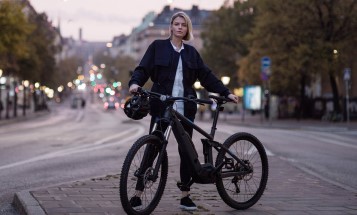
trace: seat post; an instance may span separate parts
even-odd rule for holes
[[[211,129],[211,132],[210,134],[214,139],[216,128],[217,130],[216,126],[218,121],[219,113],[219,112],[223,110],[220,110],[224,108],[220,106],[222,105],[222,104],[218,102],[217,105],[217,107],[214,114],[214,117]]]

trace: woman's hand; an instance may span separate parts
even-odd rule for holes
[[[239,97],[233,94],[229,94],[227,97],[233,101],[234,103],[238,103],[239,99],[237,98]]]
[[[136,84],[132,84],[129,89],[130,94],[131,93],[133,93],[137,92],[137,91],[140,86]]]

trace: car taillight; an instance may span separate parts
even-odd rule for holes
[[[109,102],[105,102],[104,104],[104,108],[107,109],[109,104],[107,103]]]
[[[117,101],[115,104],[115,108],[118,109],[120,105],[119,104]]]

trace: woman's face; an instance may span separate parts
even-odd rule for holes
[[[183,39],[187,33],[188,29],[187,24],[184,18],[180,17],[176,17],[171,25],[171,29],[172,33],[173,36],[179,38],[179,39]]]

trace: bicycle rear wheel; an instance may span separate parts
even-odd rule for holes
[[[268,178],[268,159],[264,148],[260,141],[254,136],[248,133],[242,133],[244,132],[234,134],[227,139],[223,144],[231,152],[246,164],[252,168],[253,172],[244,175],[236,176],[232,176],[225,178],[218,177],[216,181],[216,186],[220,196],[226,204],[233,208],[240,210],[246,209],[254,205],[261,197],[265,189]],[[221,170],[220,174],[231,172],[237,172],[242,171],[243,166],[233,159],[229,154],[222,150],[222,151],[218,153],[216,160],[216,166],[225,161],[225,164]]]
[[[155,167],[158,161],[158,157],[160,156],[161,152],[160,152],[162,145],[158,137],[151,135],[146,135],[136,141],[129,151],[124,161],[121,173],[119,185],[120,199],[123,207],[126,213],[139,215],[150,214],[157,206],[162,196],[166,184],[168,172],[168,159],[166,149],[162,155],[160,167],[157,178],[153,175]],[[139,189],[142,193],[140,196],[142,204],[140,207],[131,207],[130,200],[137,192]]]

